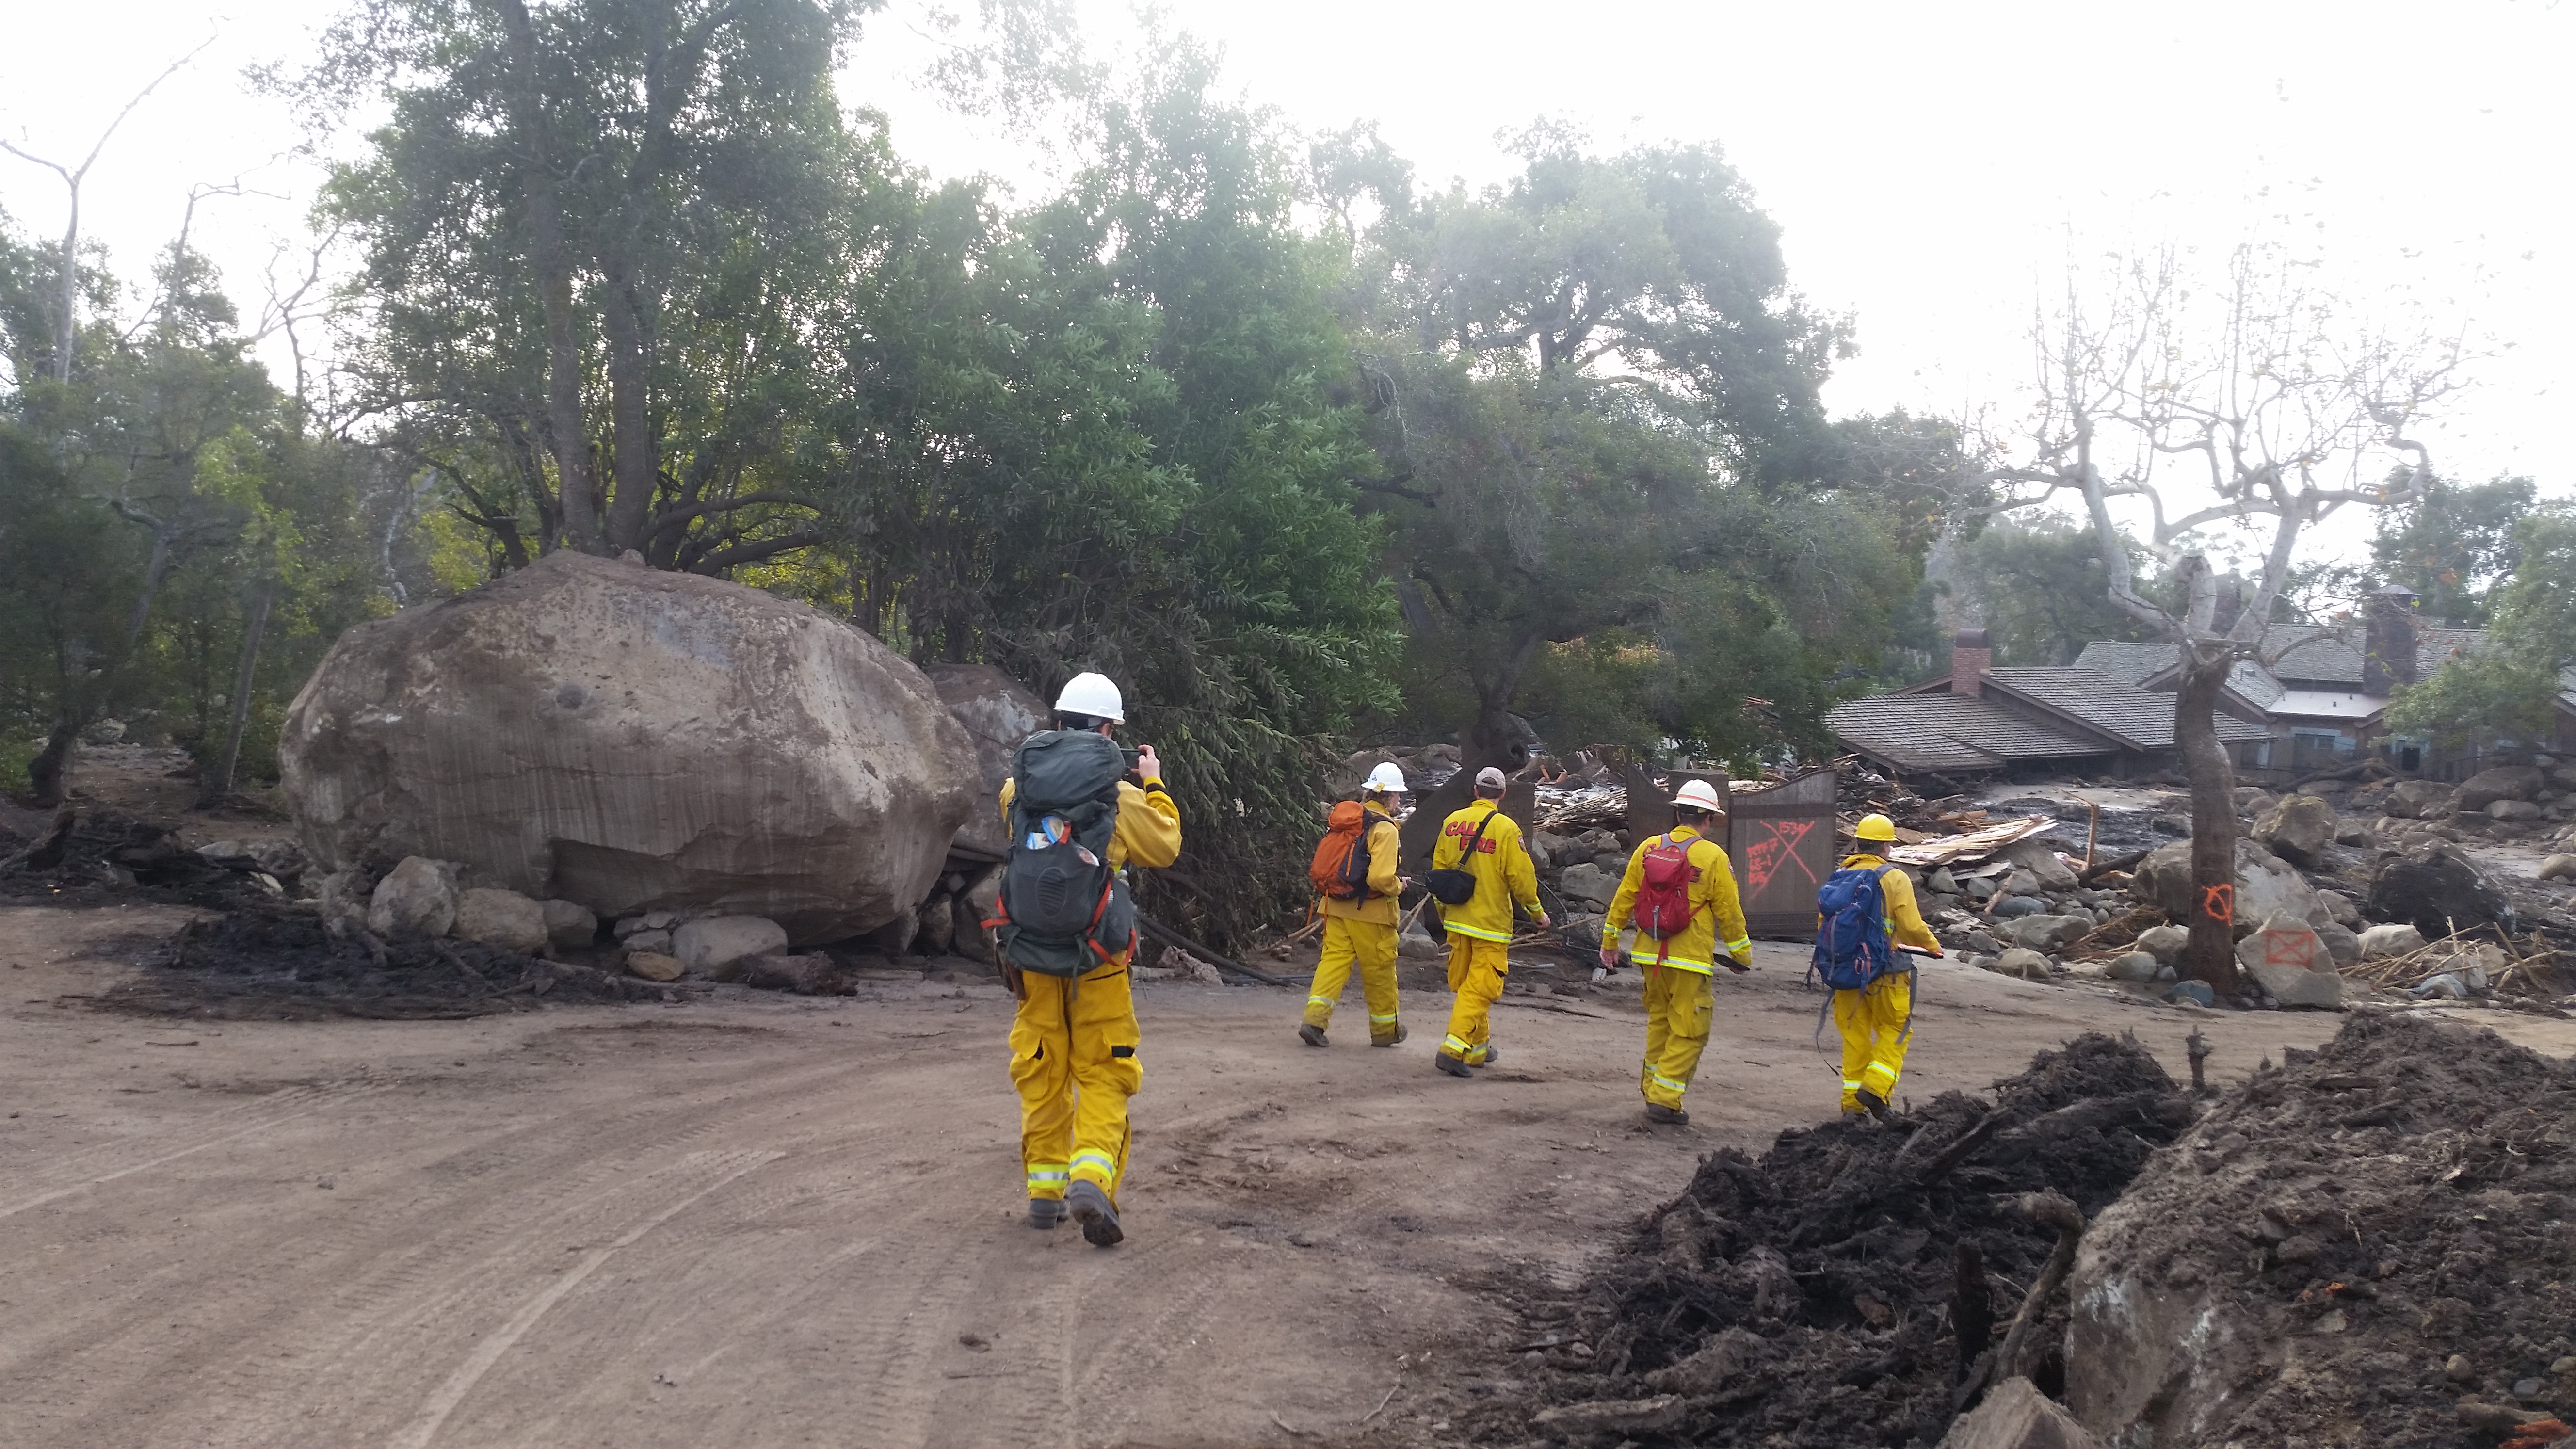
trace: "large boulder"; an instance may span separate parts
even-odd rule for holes
[[[452,929],[454,936],[533,957],[545,953],[550,941],[544,908],[539,902],[510,891],[480,888],[466,890],[458,894]]]
[[[716,976],[738,961],[783,952],[788,944],[788,933],[776,922],[753,916],[724,916],[688,921],[672,932],[672,953],[690,970]]]
[[[2498,800],[2529,801],[2544,788],[2545,779],[2541,771],[2532,765],[2494,767],[2472,775],[2459,786],[2453,809],[2461,813],[2482,812]]]
[[[2339,1009],[2342,1003],[2341,982],[2329,950],[2315,930],[2303,921],[2274,917],[2237,944],[2238,963],[2271,996],[2285,1006]]]
[[[2020,870],[2029,871],[2042,891],[2059,892],[2075,889],[2078,884],[2077,873],[2057,857],[2049,841],[2035,836],[2011,843],[1995,854],[1994,859],[2007,862]]]
[[[2319,864],[2327,848],[2334,843],[2340,827],[2334,809],[2324,800],[2315,796],[2295,795],[2281,800],[2257,822],[2253,829],[2254,838],[2277,855],[2297,866],[2313,867]]]
[[[2457,793],[2456,787],[2440,782],[2417,779],[2400,782],[2390,790],[2384,804],[2384,812],[2392,817],[2436,819],[2444,818],[2452,813],[2452,801]]]
[[[456,864],[412,855],[402,859],[374,886],[366,916],[367,927],[378,936],[446,936],[454,924],[458,897]]]
[[[2450,842],[2433,841],[2382,862],[2372,880],[2368,898],[2368,914],[2380,920],[2411,924],[2429,941],[2482,925],[2510,923],[2513,908],[2462,848]]]
[[[1043,701],[1002,671],[989,665],[936,663],[925,671],[940,700],[964,729],[971,742],[978,774],[974,809],[957,833],[956,843],[970,853],[1000,859],[1006,847],[997,804],[1001,786],[1008,777],[1018,748],[1030,735],[1051,726],[1051,712]]]
[[[2233,919],[2247,929],[2277,914],[2305,921],[2317,906],[2315,890],[2295,868],[2252,841],[2237,841],[2237,878],[2234,892]],[[2197,900],[2191,877],[2190,840],[2160,846],[2136,867],[2130,890],[2138,900],[2159,906],[2176,922],[2188,922]]]
[[[376,868],[411,855],[463,863],[476,881],[621,917],[654,909],[768,916],[799,942],[843,938],[910,913],[927,894],[980,791],[973,744],[920,671],[861,631],[801,604],[720,580],[650,570],[565,551],[458,598],[354,627],[336,644],[290,708],[280,746],[283,781],[307,852],[321,869]]]

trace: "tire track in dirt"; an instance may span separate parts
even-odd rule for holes
[[[24,1175],[16,1186],[37,1189],[33,1194],[0,1204],[0,1221],[71,1195],[257,1135],[324,1110],[382,1092],[383,1085],[366,1085],[335,1088],[297,1088],[263,1097],[257,1102],[211,1114],[227,1121],[182,1123],[174,1131],[156,1132],[143,1142],[129,1139],[99,1147]],[[175,1136],[211,1126],[219,1129],[216,1135],[168,1150],[154,1150]],[[120,1156],[135,1160],[102,1170],[102,1160],[111,1161]],[[236,1113],[250,1113],[251,1121],[239,1122]]]

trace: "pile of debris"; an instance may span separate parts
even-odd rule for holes
[[[1758,1163],[1731,1149],[1707,1158],[1685,1194],[1646,1217],[1632,1239],[1571,1297],[1529,1296],[1519,1306],[1537,1343],[1514,1371],[1518,1391],[1450,1414],[1461,1442],[1522,1442],[1537,1434],[1555,1442],[1641,1445],[1934,1444],[1983,1385],[2023,1371],[2049,1392],[2063,1392],[2063,1307],[2046,1281],[2071,1213],[2095,1214],[2122,1194],[2155,1149],[2190,1126],[2191,1103],[2136,1041],[2087,1034],[1996,1086],[1993,1104],[1951,1092],[1886,1124],[1846,1122],[1784,1133]],[[2030,1321],[2015,1331],[2016,1310],[2028,1303]]]
[[[221,911],[251,907],[289,897],[299,887],[306,863],[292,842],[270,842],[255,846],[223,841],[190,851],[169,828],[109,811],[80,811],[68,806],[47,817],[11,809],[0,822],[0,902],[88,907],[135,899]]]
[[[2516,1047],[2490,1032],[2396,1016],[2359,1014],[2319,1053],[2296,1052],[2225,1098],[2088,1229],[2069,1288],[2074,1315],[2066,1399],[2088,1427],[2160,1444],[2318,1443],[2453,1446],[2554,1442],[2576,1415],[2576,1286],[2567,1213],[2576,1193],[2576,1067]]]

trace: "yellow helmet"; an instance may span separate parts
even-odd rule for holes
[[[1854,833],[1857,840],[1865,842],[1894,843],[1895,831],[1892,820],[1884,814],[1872,813],[1861,818],[1856,825]]]

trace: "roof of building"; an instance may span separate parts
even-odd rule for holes
[[[2174,644],[2167,642],[2092,641],[2086,644],[2073,663],[2074,667],[2085,668],[2135,686],[2173,664],[2177,658]]]
[[[2276,625],[2266,632],[2261,648],[2272,659],[2270,674],[2287,683],[2360,685],[2363,678],[2364,626],[2358,622],[2326,625]],[[2475,648],[2485,636],[2482,630],[2426,626],[2418,628],[2416,666],[2419,680],[2456,654]]]
[[[2152,691],[2081,665],[2045,668],[2000,668],[1987,671],[1986,680],[2019,697],[2071,716],[2137,750],[2158,750],[2174,748],[2175,695]],[[2220,741],[2256,741],[2270,737],[2264,728],[2214,711]]]
[[[1902,770],[1992,770],[2017,760],[2096,757],[2116,753],[2115,744],[2074,728],[2033,717],[2024,711],[1983,697],[1941,693],[1872,696],[1848,702],[1831,711],[1827,719],[1836,736],[1861,752]]]
[[[2388,701],[2384,697],[2364,695],[2354,691],[2284,690],[2277,702],[2270,707],[2270,713],[2282,718],[2316,719],[2360,723],[2377,717],[2385,711]]]

